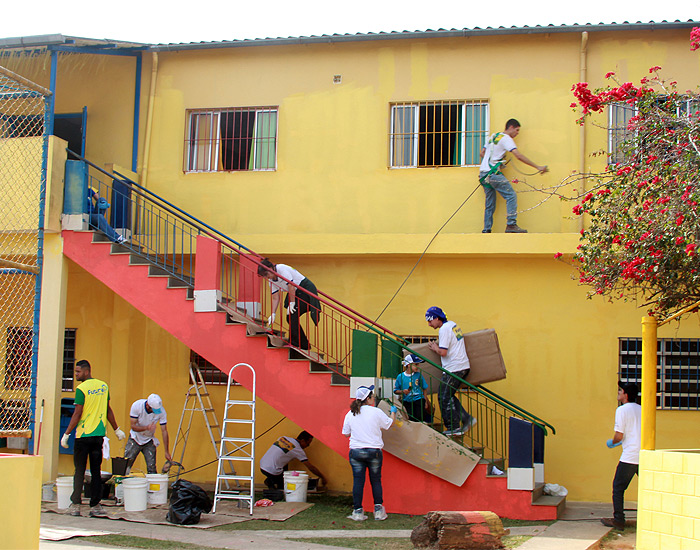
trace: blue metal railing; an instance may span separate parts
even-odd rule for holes
[[[265,320],[270,312],[270,295],[256,275],[261,256],[118,172],[111,174],[72,152],[70,153],[90,167],[89,181],[100,196],[106,198],[123,210],[128,209],[132,216],[112,212],[112,222],[129,226],[117,228],[130,237],[123,245],[175,278],[190,286],[194,285],[194,259],[198,235],[205,235],[217,241],[222,248],[222,305],[230,314],[258,327],[260,331],[278,335],[289,344],[288,328],[281,317],[268,327]],[[394,365],[408,352],[415,353],[402,338],[319,290],[318,296],[322,305],[319,324],[314,325],[305,314],[302,327],[310,342],[309,349],[296,349],[307,357],[346,377],[350,377],[353,353],[353,335],[355,331],[376,333],[382,341],[391,343],[396,351],[379,346],[387,358],[393,354]],[[477,425],[460,438],[464,446],[482,449],[484,457],[494,462],[507,458],[507,418],[513,415],[538,425],[546,433],[555,431],[552,425],[484,387],[472,385],[424,357],[422,358],[442,375],[448,374],[463,387],[459,394],[469,413],[477,418]],[[439,429],[443,426],[438,399],[441,378],[426,374],[432,417],[431,426]],[[121,183],[116,187],[103,181],[106,175],[107,181]],[[396,372],[392,377],[392,388],[396,376]]]

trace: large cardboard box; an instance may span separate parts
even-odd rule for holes
[[[465,334],[463,339],[469,359],[471,368],[467,381],[473,385],[477,385],[499,380],[506,379],[506,369],[499,345],[498,338],[494,329],[485,329]],[[439,355],[428,348],[428,343],[411,345],[410,349],[441,366],[441,359]],[[429,364],[424,364],[421,369],[426,377],[435,377],[440,380],[443,372]]]
[[[459,444],[450,438],[419,422],[413,422],[404,416],[403,412],[399,409],[396,420],[389,429],[383,432],[384,450],[405,461],[425,471],[457,486],[462,486],[479,462],[480,456]],[[376,406],[386,414],[390,415],[390,404],[383,400]]]

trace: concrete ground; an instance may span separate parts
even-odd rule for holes
[[[99,531],[153,539],[183,542],[206,546],[236,550],[278,550],[283,547],[287,550],[338,550],[339,547],[293,541],[286,538],[365,537],[375,540],[386,537],[410,538],[410,530],[372,530],[370,521],[367,525],[368,529],[347,531],[339,530],[287,531],[283,530],[265,531],[254,530],[220,531],[82,517],[74,517],[50,513],[41,513],[41,527],[70,528]],[[522,550],[588,550],[611,530],[600,523],[599,518],[611,516],[611,504],[604,503],[569,502],[562,518],[550,526],[510,527],[510,535],[528,535],[534,537],[518,547]],[[66,541],[40,541],[40,550],[93,550],[111,548],[97,544],[88,537],[77,537]],[[636,513],[628,513],[629,519],[635,519]]]

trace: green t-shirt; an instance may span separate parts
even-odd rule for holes
[[[99,436],[106,436],[107,413],[109,400],[109,392],[107,384],[97,379],[91,378],[81,383],[76,389],[74,404],[83,406],[82,414],[77,426],[76,433],[76,438]]]

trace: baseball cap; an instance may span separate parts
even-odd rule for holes
[[[404,357],[402,363],[404,367],[411,364],[416,363],[423,363],[424,361],[423,359],[418,356],[414,354],[409,354]]]
[[[363,401],[371,394],[374,389],[375,385],[371,385],[369,386],[361,386],[357,389],[356,394],[356,399]]]
[[[445,314],[442,309],[436,306],[432,306],[427,310],[425,315],[426,321],[431,321],[437,318],[445,322],[447,319]]]
[[[162,413],[162,400],[160,396],[156,394],[150,394],[147,399],[147,403],[152,410],[153,413],[158,414]]]

